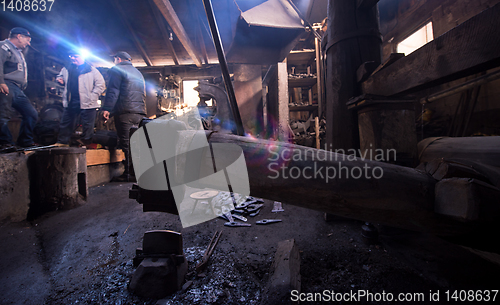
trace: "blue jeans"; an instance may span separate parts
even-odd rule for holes
[[[17,141],[17,145],[24,147],[34,144],[33,137],[33,130],[38,118],[38,114],[23,91],[15,84],[7,80],[5,81],[9,89],[9,94],[6,96],[0,93],[0,145],[5,144],[13,144],[12,136],[8,127],[8,123],[11,117],[13,108],[19,112],[22,116],[22,120]]]
[[[69,144],[70,139],[77,126],[78,116],[80,114],[80,122],[82,126],[82,134],[81,139],[87,142],[91,142],[92,137],[94,132],[94,128],[96,115],[96,109],[80,109],[79,101],[75,103],[73,100],[64,110],[60,124],[58,139],[57,141],[58,143]]]

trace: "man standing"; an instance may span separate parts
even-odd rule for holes
[[[70,141],[71,135],[75,131],[78,115],[80,115],[80,122],[82,126],[82,136],[77,140],[81,145],[86,145],[90,144],[93,136],[96,115],[96,111],[99,106],[98,101],[99,97],[105,89],[105,82],[103,77],[99,71],[88,63],[85,60],[78,51],[71,51],[69,55],[72,63],[68,68],[64,67],[56,79],[60,84],[65,86],[63,93],[63,102],[64,110],[60,125],[60,129],[56,145],[61,146],[68,146]]]
[[[25,28],[15,27],[10,31],[9,38],[0,42],[0,147],[0,152],[14,151],[15,147],[8,126],[11,115],[11,107],[18,111],[22,116],[22,121],[17,140],[17,145],[21,147],[29,147],[34,145],[33,138],[33,129],[37,121],[38,114],[23,91],[27,86],[27,67],[24,55],[24,51],[31,41],[30,33]]]
[[[130,128],[134,126],[137,128],[141,120],[146,114],[145,97],[145,81],[140,71],[133,67],[131,61],[131,57],[127,52],[119,51],[114,56],[114,60],[115,66],[108,71],[109,81],[106,96],[102,107],[104,120],[109,120],[110,114],[114,115],[116,128],[120,146],[125,154],[125,172],[120,176],[115,179],[115,181],[134,181],[135,179],[133,170],[129,154],[129,142]]]

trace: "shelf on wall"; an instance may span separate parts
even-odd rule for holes
[[[318,108],[317,103],[316,105],[312,105],[296,106],[289,106],[289,111],[313,111],[317,109]]]
[[[289,78],[288,81],[289,87],[310,87],[314,86],[317,82],[317,78],[315,77],[307,77],[305,78]]]

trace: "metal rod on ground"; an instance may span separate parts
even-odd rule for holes
[[[209,259],[215,248],[219,240],[222,233],[222,231],[216,231],[213,236],[205,252],[201,262],[196,266],[196,271],[199,273],[205,269]]]
[[[231,81],[226,59],[220,37],[217,25],[215,21],[215,14],[214,16],[211,0],[203,0],[203,2],[208,21],[212,36],[215,48],[217,52],[218,58],[222,73],[231,108],[231,109],[236,126],[238,135],[244,136],[244,130],[242,122],[233,87]]]

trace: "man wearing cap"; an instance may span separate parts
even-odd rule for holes
[[[65,86],[62,97],[63,99],[64,112],[60,124],[60,129],[56,145],[61,146],[68,146],[70,141],[71,135],[75,131],[78,115],[80,115],[80,122],[82,126],[82,136],[77,140],[81,145],[86,145],[90,144],[93,136],[97,108],[99,108],[98,99],[105,89],[105,82],[103,77],[97,69],[86,62],[82,55],[77,51],[70,51],[69,56],[71,60],[71,64],[68,68],[64,67],[56,78],[56,81]]]
[[[31,41],[30,33],[25,28],[15,27],[10,31],[9,38],[0,42],[0,141],[0,152],[6,152],[15,150],[14,144],[8,126],[11,115],[11,107],[18,111],[22,116],[22,121],[17,140],[17,145],[23,147],[29,147],[34,145],[33,136],[33,129],[37,121],[38,114],[23,91],[27,86],[27,67],[24,55],[27,47]]]
[[[116,128],[120,146],[125,154],[125,171],[123,175],[114,180],[117,181],[134,181],[135,179],[129,154],[129,142],[130,128],[134,126],[137,127],[146,113],[145,98],[145,81],[141,72],[131,65],[131,57],[127,52],[119,51],[114,56],[114,60],[115,66],[108,71],[109,81],[105,99],[102,107],[104,120],[109,120],[110,115],[114,115]]]

